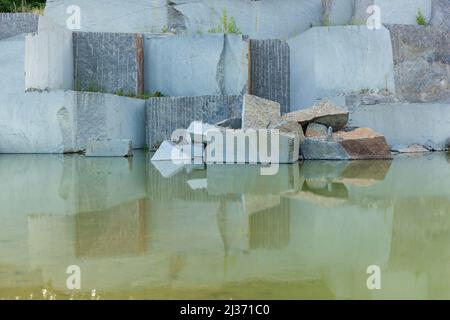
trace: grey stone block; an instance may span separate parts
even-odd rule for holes
[[[247,92],[248,72],[248,43],[243,37],[238,35],[209,34],[205,35],[160,36],[150,35],[145,36],[145,91],[150,92],[160,91],[167,96],[229,95],[239,95]]]
[[[128,139],[95,139],[89,141],[86,148],[85,155],[88,157],[123,157],[132,156],[132,141]]]
[[[15,36],[24,33],[32,33],[37,31],[38,27],[39,15],[35,14],[27,13],[0,13],[0,40]]]
[[[271,40],[255,40],[251,39],[250,44],[251,75],[250,84],[251,84],[250,93],[257,96],[280,103],[281,107],[281,111],[283,114],[290,111],[290,50],[288,44],[284,41],[275,39]]]
[[[349,160],[350,158],[347,153],[341,145],[333,141],[328,141],[323,139],[315,138],[308,138],[301,144],[301,152],[304,160]]]
[[[194,121],[201,121],[205,123],[215,123],[226,119],[240,116],[242,108],[242,96],[199,96],[197,97],[172,97],[152,98],[147,101],[147,122],[146,126],[147,134],[147,145],[151,148],[165,140],[170,139],[174,130],[179,129],[186,129]]]
[[[111,93],[136,94],[144,93],[144,56],[143,39],[140,34],[120,33],[106,33],[76,32],[73,34],[74,52],[74,63],[75,85],[77,90],[86,91],[99,91]]]
[[[278,123],[281,119],[280,108],[280,104],[276,102],[265,99],[252,95],[246,94],[248,95],[244,95],[243,101],[242,116],[242,129],[267,129],[270,125]]]
[[[23,94],[25,90],[25,77],[24,73],[25,53],[25,35],[21,34],[7,39],[0,40],[0,95],[15,94]]]
[[[322,0],[323,10],[324,10],[323,17],[323,25],[345,25],[349,23],[352,19],[354,8],[354,0]]]
[[[407,101],[412,102],[425,102],[442,101],[447,100],[450,96],[450,39],[447,32],[443,32],[437,28],[429,26],[386,25],[391,34],[394,58],[395,77],[396,89],[398,96]]]
[[[450,0],[432,0],[432,18],[430,22],[431,24],[440,30],[444,32],[450,32]]]

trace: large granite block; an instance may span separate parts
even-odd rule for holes
[[[288,41],[290,47],[291,67],[291,109],[295,110],[313,105],[319,99],[344,93],[370,89],[387,89],[391,92],[395,92],[393,59],[390,32],[384,28],[380,30],[370,30],[365,26],[343,26],[341,27],[315,27]]]
[[[7,39],[0,40],[0,95],[13,94],[22,94],[25,90],[24,60],[25,58],[25,35],[21,34]]]
[[[240,116],[242,108],[242,98],[239,96],[199,96],[195,97],[174,97],[152,98],[147,101],[147,122],[146,126],[147,134],[147,144],[151,149],[163,141],[170,139],[174,130],[179,129],[186,129],[194,121],[201,121],[205,123],[215,123],[230,118]]]
[[[447,32],[441,30],[435,27],[429,26],[386,25],[391,34],[394,58],[395,80],[397,94],[403,99],[410,102],[430,102],[442,100],[446,100],[450,98],[450,39]]]
[[[322,0],[323,10],[324,10],[323,15],[323,25],[345,25],[351,22],[353,16],[354,6],[354,0]]]
[[[176,36],[162,36],[148,35],[145,39],[145,92],[161,92],[167,96],[227,95],[238,95],[247,92],[248,70],[248,42],[240,35],[208,34],[210,35]]]
[[[39,15],[35,14],[27,13],[0,13],[0,40],[19,35],[19,34],[36,32],[38,28]]]
[[[290,111],[290,52],[288,44],[284,41],[275,39],[269,40],[250,40],[250,54],[251,66],[250,93],[257,96],[280,103],[281,107],[281,112],[285,113]]]
[[[143,37],[139,34],[123,33],[104,33],[76,32],[73,34],[74,52],[74,64],[75,84],[76,90],[87,91],[99,91],[111,93],[136,94],[144,93],[144,75],[143,71],[144,65]]]
[[[73,41],[72,32],[56,24],[44,17],[40,17],[39,20],[38,32],[34,34],[28,34],[26,38],[25,57],[25,86],[26,90],[44,90],[73,89],[74,76],[73,69]]]
[[[438,28],[444,32],[450,32],[450,0],[432,0],[432,18],[430,22],[430,24]]]

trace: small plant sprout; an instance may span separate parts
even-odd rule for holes
[[[418,24],[418,25],[425,26],[427,25],[427,22],[425,17],[421,9],[418,9],[418,14],[417,12],[416,20]]]

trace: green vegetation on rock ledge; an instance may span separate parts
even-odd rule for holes
[[[220,19],[220,24],[215,28],[210,29],[209,28],[208,33],[219,33],[238,34],[242,34],[239,28],[236,23],[235,17],[231,17],[229,20],[228,18],[228,14],[226,9],[223,9],[221,18]]]
[[[46,1],[44,0],[0,0],[0,12],[29,12],[33,13],[42,14],[45,7]]]
[[[418,25],[426,26],[427,24],[426,19],[421,9],[419,9],[416,17],[416,22],[417,20]]]

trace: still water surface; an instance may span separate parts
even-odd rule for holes
[[[314,299],[450,299],[450,156],[444,153],[397,157],[392,161],[333,162],[318,161],[282,166],[276,176],[259,176],[259,166],[216,165],[204,170],[201,166],[175,167],[167,163],[158,163],[156,168],[149,160],[150,155],[140,151],[132,159],[112,158],[87,158],[77,155],[0,155],[0,298],[11,299],[205,299]],[[81,269],[81,290],[72,292],[66,288],[67,267],[75,264]],[[366,284],[370,264],[381,268],[381,290],[369,290]]]

